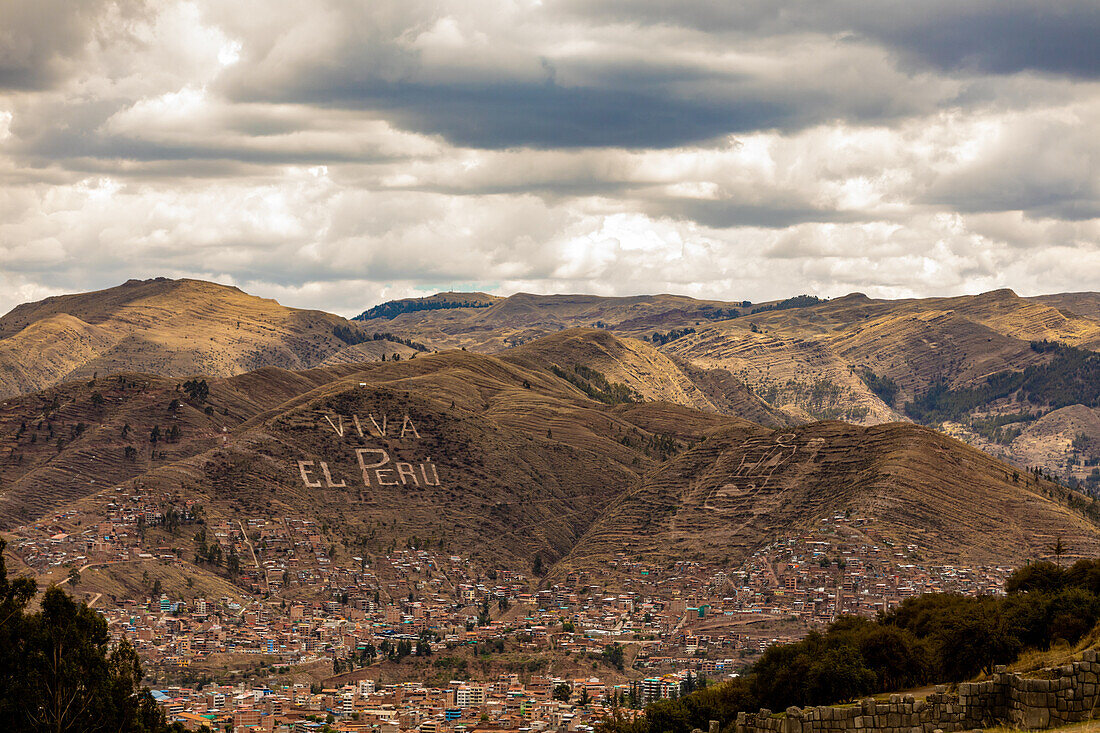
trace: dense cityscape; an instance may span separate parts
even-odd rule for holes
[[[427,548],[401,548],[379,558],[347,557],[312,519],[207,520],[200,505],[120,487],[102,494],[92,510],[64,512],[15,532],[11,548],[27,566],[58,578],[76,592],[84,573],[124,563],[142,569],[141,594],[112,598],[96,592],[88,601],[107,620],[112,638],[129,638],[156,684],[153,695],[168,716],[191,728],[231,725],[233,731],[353,730],[445,732],[483,730],[583,730],[612,707],[634,709],[740,673],[772,644],[792,642],[846,614],[872,617],[922,593],[1000,594],[1011,568],[932,565],[920,561],[916,546],[899,547],[874,539],[874,519],[846,514],[822,518],[813,530],[774,541],[732,568],[717,568],[689,560],[658,568],[620,555],[594,571],[572,572],[533,591],[534,574],[478,566],[470,559]],[[164,590],[157,570],[184,566],[183,551],[146,542],[171,535],[192,538],[190,553],[224,574],[238,592],[215,596]],[[554,663],[570,673],[553,674]]]

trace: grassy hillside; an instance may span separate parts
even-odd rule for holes
[[[139,372],[179,378],[195,374],[224,377],[268,366],[297,369],[315,366],[345,350],[374,331],[328,313],[287,308],[271,300],[254,297],[234,288],[201,281],[157,279],[141,281],[133,280],[109,290],[54,297],[18,306],[0,319],[0,395],[9,396],[39,390],[65,381],[124,372]]]
[[[728,402],[722,396],[742,392],[746,385],[782,423],[834,419],[868,425],[909,418],[932,425],[944,422],[935,409],[920,409],[921,403],[942,393],[982,389],[994,374],[1028,372],[1033,383],[1027,389],[1050,410],[1077,404],[1089,405],[1089,390],[1065,390],[1064,353],[1032,349],[1032,342],[1055,342],[1087,354],[1100,347],[1100,296],[1092,292],[1022,298],[1007,289],[977,295],[942,298],[879,300],[857,293],[827,301],[807,295],[769,303],[703,301],[666,295],[625,298],[517,295],[496,301],[491,308],[406,312],[387,323],[399,334],[491,353],[572,327],[594,327],[642,341],[671,357],[689,384],[672,385],[659,377],[651,381],[665,389],[663,399],[770,423],[740,395]],[[985,420],[1005,407],[987,399],[949,417],[967,429],[971,420]],[[1031,450],[1029,457],[1053,471],[1067,456],[1057,451],[1036,456]],[[981,428],[958,430],[954,433],[984,447]],[[1005,457],[1015,460],[1025,452],[1005,451]],[[892,384],[889,391],[873,389],[873,385]],[[1043,399],[1042,394],[1061,393],[1058,399]],[[1069,444],[1075,436],[1066,434],[1061,441]]]
[[[581,567],[595,565],[621,551],[656,565],[684,558],[734,563],[778,535],[812,527],[820,518],[850,510],[860,516],[874,517],[876,534],[902,545],[918,545],[924,557],[949,562],[992,563],[1020,562],[1044,554],[1057,537],[1071,537],[1074,554],[1092,557],[1100,548],[1100,535],[1091,519],[1064,504],[1064,490],[1016,471],[977,450],[926,428],[901,423],[864,427],[826,421],[779,432],[745,424],[724,430],[646,475],[641,484],[618,500],[575,548],[564,565]]]
[[[297,372],[269,367],[229,378],[209,379],[199,396],[194,383],[130,374],[71,384],[9,400],[0,407],[0,519],[8,529],[69,508],[88,518],[104,515],[115,486],[140,486],[143,492],[195,500],[205,508],[208,523],[222,519],[302,517],[316,520],[338,553],[376,555],[415,540],[528,571],[537,555],[547,567],[565,557],[564,567],[591,565],[621,551],[655,562],[700,558],[732,563],[781,534],[848,509],[876,518],[878,535],[918,545],[928,560],[1026,560],[1061,535],[1074,553],[1095,552],[1100,538],[1096,525],[1066,504],[1061,490],[926,428],[903,424],[862,427],[832,421],[775,429],[717,412],[648,399],[630,386],[665,382],[660,395],[682,383],[674,363],[640,342],[618,339],[603,331],[576,331],[496,356],[454,351],[405,359],[336,365]],[[157,539],[166,546],[188,548],[189,535]],[[101,592],[127,585],[111,571]]]

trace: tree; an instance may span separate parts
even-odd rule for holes
[[[553,699],[568,703],[572,693],[571,687],[565,683],[561,683],[554,687],[552,694]]]
[[[47,589],[38,612],[27,615],[24,610],[35,590],[35,583],[27,579],[8,580],[0,552],[0,718],[7,733],[31,733],[36,731],[106,733],[157,733],[182,730],[179,726],[169,727],[147,690],[140,689],[141,669],[136,653],[126,640],[109,650],[106,620],[83,603],[78,603],[57,586]]]
[[[205,379],[200,380],[189,380],[183,383],[183,388],[191,400],[202,403],[209,395],[209,387]]]
[[[29,578],[18,578],[8,581],[3,552],[6,542],[0,537],[0,720],[15,720],[19,712],[17,696],[6,692],[14,690],[21,676],[20,666],[24,627],[25,626],[23,611],[37,590],[37,583]]]
[[[240,559],[235,547],[231,547],[230,551],[227,557],[226,566],[230,576],[235,578],[240,573]]]
[[[540,555],[536,555],[533,561],[532,566],[532,570],[533,574],[537,576],[541,576],[543,572],[543,561]]]
[[[1041,561],[1029,564],[1018,569],[1011,574],[1005,584],[1005,591],[1010,594],[1035,591],[1046,592],[1052,592],[1060,590],[1066,585],[1066,571],[1054,563],[1047,561]]]
[[[1060,564],[1061,557],[1065,554],[1066,550],[1062,537],[1059,535],[1054,543],[1050,547],[1050,552],[1055,556],[1057,564]]]
[[[603,652],[603,657],[605,661],[621,672],[624,668],[624,653],[623,646],[617,643],[613,643],[604,647]]]
[[[587,707],[591,701],[591,699],[587,687],[583,687],[581,693],[578,703],[580,707]]]
[[[80,574],[77,568],[71,568],[68,573],[68,580],[70,587],[74,587],[79,583],[80,578]]]

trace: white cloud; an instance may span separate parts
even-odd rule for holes
[[[140,5],[88,3],[53,29],[41,17],[20,11],[0,39],[0,271],[7,305],[45,293],[112,285],[132,276],[183,275],[214,278],[292,304],[354,314],[376,301],[454,286],[507,291],[628,293],[668,291],[708,297],[759,300],[805,292],[834,296],[857,290],[880,296],[944,294],[1008,286],[1025,293],[1093,288],[1100,251],[1100,86],[1081,64],[1059,75],[1057,60],[1023,57],[995,48],[976,66],[916,63],[926,52],[844,12],[828,20],[809,12],[788,23],[768,16],[736,23],[690,3],[659,24],[645,5],[634,20],[614,10],[498,0],[468,1],[225,3],[160,1]]]

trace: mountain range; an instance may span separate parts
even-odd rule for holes
[[[704,392],[707,384],[741,382],[791,424],[832,418],[868,425],[907,419],[928,424],[1009,461],[1085,480],[1100,459],[1100,357],[1100,293],[1078,293],[1023,298],[1006,289],[973,296],[893,300],[872,299],[858,293],[827,301],[806,295],[765,303],[704,301],[669,295],[622,298],[522,294],[495,299],[480,293],[452,293],[385,304],[357,316],[357,321],[441,348],[458,347],[490,354],[570,327],[596,328],[651,344]],[[474,302],[478,307],[436,307]],[[713,403],[714,408],[732,415],[737,412]]]
[[[706,301],[664,295],[633,298],[460,294],[384,304],[351,321],[324,312],[296,310],[213,283],[157,279],[20,306],[0,320],[3,402],[0,406],[0,530],[8,531],[64,514],[71,523],[93,521],[106,512],[116,486],[200,502],[212,520],[256,516],[314,518],[340,553],[378,554],[416,539],[494,562],[529,568],[536,557],[557,573],[605,565],[620,555],[655,565],[686,559],[734,564],[776,537],[842,512],[874,518],[877,536],[914,547],[928,561],[1009,564],[1043,556],[1061,538],[1072,556],[1093,556],[1100,550],[1100,531],[1090,496],[1023,469],[1018,457],[1040,454],[1064,470],[1067,446],[1087,464],[1097,437],[1096,392],[1089,392],[1100,323],[1100,296],[1085,294],[1021,298],[1005,290],[966,298],[884,301],[855,295],[826,302],[807,297],[764,304]]]

